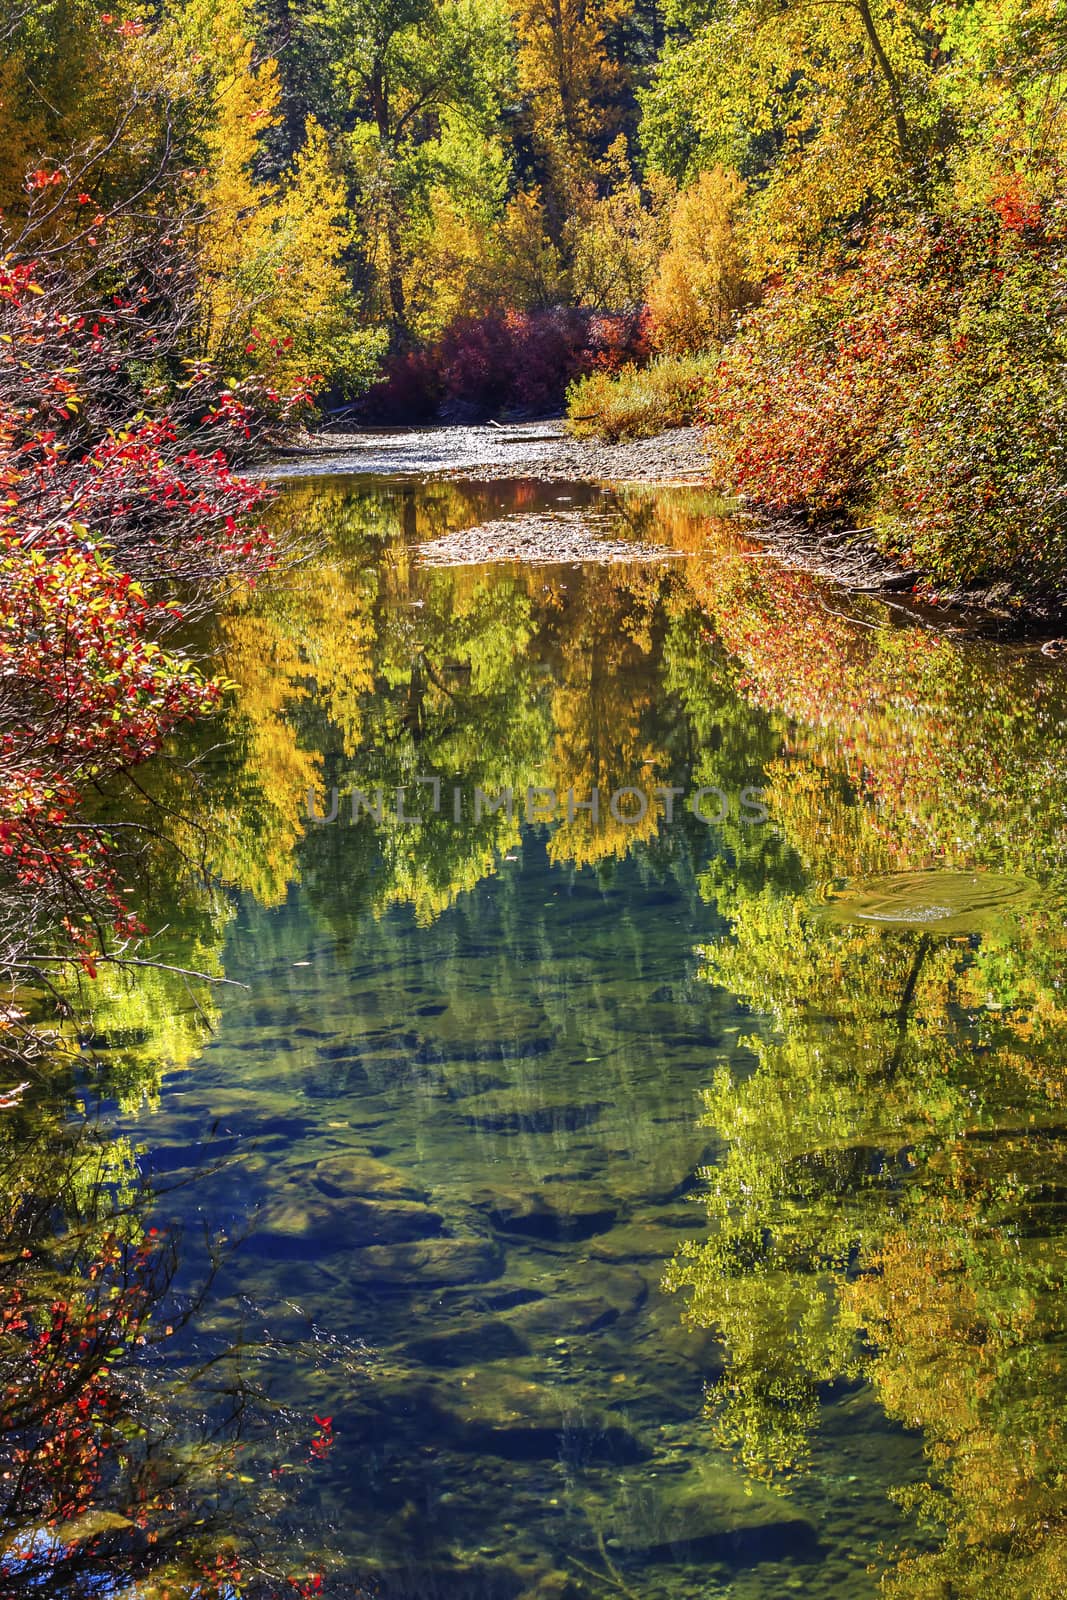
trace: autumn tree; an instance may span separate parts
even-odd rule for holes
[[[266,134],[279,124],[280,87],[277,63],[257,49],[245,0],[195,0],[184,20],[187,45],[199,48],[208,62],[214,111],[203,135],[205,162],[194,196],[204,216],[198,242],[202,284],[202,353],[229,371],[262,373],[276,388],[288,387],[315,374],[357,387],[369,374],[381,342],[357,329],[344,258],[351,239],[344,186],[333,165],[325,134],[313,116],[307,119],[301,144],[289,166],[272,181],[257,172]]]
[[[627,80],[626,66],[610,48],[610,35],[629,14],[632,0],[515,0],[513,11],[517,44],[518,77],[533,141],[544,164],[559,227],[573,206],[576,188],[590,180],[598,158],[621,129],[620,103]]]
[[[660,257],[648,295],[655,345],[673,353],[701,350],[721,343],[731,333],[736,315],[754,296],[741,220],[746,190],[737,175],[718,166],[702,174],[679,195],[671,215],[669,245]]]
[[[349,168],[360,204],[362,248],[372,274],[373,304],[399,331],[407,326],[406,227],[436,183],[453,181],[455,198],[473,181],[477,203],[492,202],[483,180],[501,154],[493,142],[501,95],[510,76],[506,14],[497,0],[330,0],[321,0],[311,19],[329,42],[330,59],[352,127],[348,143]]]
[[[590,180],[576,190],[573,210],[564,229],[564,242],[571,261],[571,286],[575,297],[582,304],[614,310],[642,308],[666,242],[673,185],[660,174],[653,174],[644,186],[634,178],[626,138],[619,134],[599,166],[599,183]]]
[[[748,0],[708,16],[683,0],[670,13],[688,34],[667,48],[644,100],[643,135],[654,162],[680,179],[718,163],[764,179],[757,201],[763,255],[768,262],[793,258],[834,220],[854,215],[868,198],[884,198],[910,181],[937,141],[938,117],[931,95],[931,47],[936,44],[926,9],[911,1],[901,7],[884,0],[850,0],[827,8],[810,0]]]

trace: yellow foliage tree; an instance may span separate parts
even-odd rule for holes
[[[738,174],[718,166],[704,173],[678,196],[671,219],[670,240],[648,294],[655,342],[659,348],[676,354],[701,350],[724,339],[730,331],[735,313],[754,298],[739,220],[746,189]]]
[[[9,215],[24,202],[26,176],[44,142],[44,125],[24,103],[20,91],[23,87],[23,63],[16,55],[0,62],[0,215]]]
[[[210,24],[216,69],[216,117],[206,136],[208,156],[198,195],[206,217],[201,239],[204,352],[230,372],[259,372],[284,388],[316,373],[357,381],[368,374],[380,342],[375,335],[355,330],[343,255],[349,233],[344,187],[332,168],[325,134],[313,116],[307,119],[304,145],[278,183],[258,179],[254,168],[265,132],[279,123],[280,84],[274,60],[256,60],[253,42],[247,34],[243,0],[219,0]]]
[[[606,194],[598,198],[595,184],[589,183],[564,231],[572,262],[572,288],[576,297],[585,304],[610,309],[637,308],[645,301],[650,282],[667,241],[671,201],[674,197],[674,183],[660,174],[653,174],[645,191],[633,179],[626,139],[621,134],[610,148],[600,170],[610,186]]]
[[[522,310],[532,310],[556,304],[564,296],[566,286],[562,259],[548,232],[545,209],[538,189],[518,193],[510,202],[496,231],[492,252],[493,276],[500,304]]]
[[[439,185],[431,191],[427,212],[408,233],[409,254],[404,273],[404,296],[409,327],[419,338],[434,339],[458,316],[479,314],[488,309],[493,299],[487,231],[478,219],[466,216],[445,187]]]
[[[575,183],[588,179],[595,160],[597,142],[618,129],[619,103],[626,79],[625,69],[611,58],[606,44],[609,31],[619,26],[632,9],[632,0],[514,0],[513,11],[517,41],[517,69],[519,84],[527,102],[533,139],[548,163],[554,194],[565,212]]]

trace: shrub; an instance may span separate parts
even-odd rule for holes
[[[433,347],[398,354],[387,364],[384,379],[369,390],[361,410],[372,422],[415,422],[461,407],[472,417],[510,413],[541,415],[562,409],[567,385],[577,376],[597,370],[609,373],[648,353],[647,324],[643,316],[591,311],[586,308],[556,308],[535,312],[510,312],[455,320]]]
[[[751,314],[717,370],[709,443],[714,474],[721,483],[769,507],[834,513],[864,505],[885,548],[924,567],[934,585],[986,583],[1008,577],[1017,588],[1048,589],[1067,580],[1067,520],[1062,439],[1067,416],[1067,294],[1064,290],[1064,213],[1059,204],[1021,203],[1012,184],[986,206],[881,229],[856,248],[794,275]]]
[[[105,835],[81,821],[81,797],[154,755],[178,724],[214,709],[220,695],[185,654],[161,645],[178,620],[208,609],[218,579],[269,567],[272,557],[266,529],[252,519],[267,490],[234,474],[220,445],[230,438],[247,445],[258,419],[233,386],[220,392],[207,370],[190,372],[170,412],[150,417],[136,409],[142,372],[182,325],[175,300],[149,293],[151,263],[181,262],[174,247],[150,240],[128,263],[122,291],[102,296],[84,271],[66,272],[62,263],[0,260],[0,972],[34,964],[44,946],[75,954],[91,977],[100,951],[143,932],[131,909]]]
[[[382,377],[369,388],[360,405],[360,413],[377,424],[429,422],[435,415],[440,401],[440,379],[436,364],[431,354],[423,349],[398,352],[385,363]]]
[[[690,425],[697,421],[705,405],[708,384],[715,367],[712,356],[661,357],[642,369],[630,363],[615,376],[602,369],[575,381],[567,391],[569,430],[578,438],[600,436],[612,441],[652,436],[668,428]]]
[[[501,408],[514,389],[516,373],[513,329],[509,328],[505,318],[490,314],[480,318],[461,318],[446,329],[437,350],[437,364],[443,400],[461,401],[482,413],[491,413]]]

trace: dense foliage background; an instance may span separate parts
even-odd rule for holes
[[[1008,582],[1013,588],[1059,589],[1067,560],[1060,437],[1064,406],[1063,186],[1067,31],[1057,0],[667,0],[321,0],[181,0],[102,13],[91,0],[22,0],[0,34],[0,211],[10,262],[62,261],[76,274],[160,223],[188,293],[174,337],[136,376],[153,398],[174,379],[176,357],[211,366],[230,392],[244,385],[268,411],[305,384],[334,410],[362,396],[361,415],[380,421],[538,414],[560,407],[568,383],[576,427],[619,436],[699,418],[708,422],[715,479],[773,510],[851,515],[937,587]]]

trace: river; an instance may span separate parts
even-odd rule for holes
[[[338,1592],[408,1600],[631,1595],[645,1600],[752,1599],[1061,1594],[1067,1565],[1063,1495],[1067,807],[1067,697],[1061,665],[778,568],[700,489],[573,487],[571,504],[596,504],[636,558],[577,564],[428,565],[413,547],[454,532],[567,504],[566,486],[290,471],[273,516],[312,553],[224,611],[211,648],[233,691],[221,726],[201,727],[147,782],[177,815],[187,861],[206,855],[212,886],[175,860],[149,883],[157,952],[173,966],[226,975],[211,989],[172,971],[98,980],[79,1104],[118,1154],[151,1182],[150,1221],[179,1244],[176,1289],[191,1300],[158,1383],[181,1376],[193,1412],[212,1350],[237,1344],[271,1423],[249,1431],[240,1481],[266,1483],[253,1513]]]

